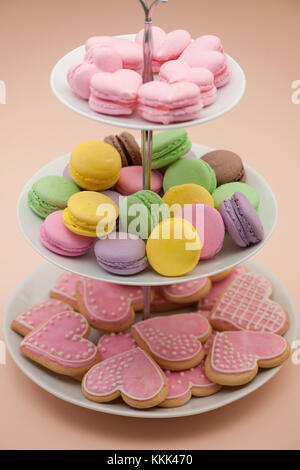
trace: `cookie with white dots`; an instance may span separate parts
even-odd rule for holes
[[[251,381],[256,375],[260,368],[270,368],[278,366],[284,362],[289,356],[290,348],[288,341],[281,336],[267,332],[233,331],[224,331],[215,335],[212,346],[205,361],[205,373],[209,379],[219,384],[230,386],[235,386],[242,385]]]
[[[171,370],[184,370],[199,365],[204,356],[204,349],[201,343],[206,341],[211,334],[212,329],[207,319],[199,313],[178,314],[151,318],[137,323],[132,326],[131,331],[133,337],[138,345],[152,356],[157,363],[164,369]]]
[[[102,361],[117,354],[125,352],[137,346],[137,344],[132,336],[129,332],[120,332],[116,333],[104,334],[99,338],[97,346]]]
[[[71,311],[63,311],[51,317],[25,336],[20,345],[20,349],[25,356],[39,364],[57,373],[74,377],[82,375],[93,365],[101,359],[96,346],[86,338],[89,336],[90,328],[86,318],[77,312]]]
[[[211,282],[209,278],[205,277],[197,280],[180,283],[164,286],[162,286],[162,292],[166,299],[172,302],[180,304],[187,304],[196,302],[207,295],[211,288]]]
[[[78,311],[77,299],[76,294],[76,285],[79,280],[83,278],[76,274],[69,272],[64,272],[56,281],[50,291],[50,297],[56,299],[61,300],[69,304],[74,310]]]
[[[35,305],[25,311],[21,313],[12,321],[11,326],[12,329],[23,336],[27,334],[43,322],[48,319],[52,316],[58,313],[66,311],[72,311],[73,309],[70,305],[60,300],[52,299],[46,299],[46,300]]]
[[[85,278],[77,282],[76,289],[77,301],[79,310],[88,320],[91,325],[96,329],[108,332],[119,332],[128,329],[134,321],[135,317],[135,311],[141,310],[143,307],[144,296],[142,287],[136,286],[114,284]],[[151,291],[151,301],[153,298],[153,294]]]
[[[121,396],[124,401],[130,406],[136,408],[150,408],[158,405],[165,400],[168,392],[168,385],[166,377],[163,371],[147,353],[138,347],[113,356],[97,364],[86,373],[82,381],[82,392],[88,399],[97,402],[109,402]]]

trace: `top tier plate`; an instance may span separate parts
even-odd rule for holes
[[[239,65],[234,59],[227,55],[228,64],[231,68],[232,72],[232,77],[230,82],[225,86],[217,90],[218,96],[217,100],[214,104],[203,109],[201,113],[201,118],[181,123],[166,125],[162,125],[143,120],[136,112],[131,117],[112,116],[96,113],[89,108],[87,101],[80,99],[73,93],[68,84],[66,79],[68,70],[71,66],[83,61],[85,50],[85,46],[80,46],[67,54],[57,62],[51,73],[50,82],[51,88],[57,98],[65,105],[69,108],[85,117],[110,125],[134,129],[145,130],[149,129],[158,130],[163,130],[197,125],[219,117],[229,111],[237,105],[241,99],[245,91],[246,80],[244,72]],[[119,36],[134,41],[135,34]]]

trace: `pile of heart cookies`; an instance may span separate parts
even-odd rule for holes
[[[128,405],[136,408],[173,407],[184,405],[192,396],[201,397],[216,393],[224,386],[233,387],[245,384],[252,380],[261,368],[275,367],[283,363],[289,356],[289,344],[283,336],[289,325],[289,314],[276,302],[271,300],[272,285],[268,279],[256,273],[249,272],[241,265],[209,278],[153,288],[151,294],[151,315],[149,319],[140,321],[136,312],[143,310],[143,289],[139,287],[105,283],[64,272],[50,289],[49,298],[19,314],[11,324],[12,329],[24,337],[20,345],[21,352],[31,360],[58,374],[69,376],[81,382],[82,393],[89,399],[96,402],[109,402],[121,397]],[[100,332],[97,343],[88,339],[92,328]],[[173,311],[185,308],[185,313]]]
[[[209,35],[201,36],[192,41],[191,35],[186,30],[175,30],[167,34],[163,29],[154,26],[152,31],[153,43],[152,70],[157,75],[153,81],[143,84],[142,75],[144,64],[143,51],[144,29],[136,34],[134,42],[124,38],[105,36],[97,36],[89,38],[85,45],[85,55],[82,63],[76,64],[69,69],[67,76],[67,80],[73,92],[80,98],[88,101],[90,108],[95,112],[110,115],[120,115],[129,116],[137,109],[139,115],[145,120],[158,123],[167,124],[174,122],[183,122],[198,118],[203,107],[213,104],[217,99],[217,88],[223,87],[230,81],[231,72],[221,41],[217,36]]]

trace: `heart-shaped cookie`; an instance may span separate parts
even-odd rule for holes
[[[76,294],[76,285],[78,281],[83,278],[78,275],[74,274],[70,272],[64,272],[56,281],[54,285],[50,291],[50,297],[56,299],[61,300],[69,304],[73,309],[78,311],[77,299]]]
[[[121,395],[124,401],[129,405],[136,408],[147,408],[155,406],[162,402],[165,398],[168,392],[167,381],[165,375],[158,365],[153,361],[151,357],[140,348],[134,348],[129,351],[118,354],[97,364],[89,370],[82,380],[82,393],[89,399],[98,402],[106,402],[114,400]]]
[[[201,93],[201,97],[204,107],[215,102],[217,97],[216,88],[214,82],[214,76],[212,72],[206,68],[196,67],[191,67],[183,61],[179,60],[173,60],[175,61],[170,61],[163,64],[160,69],[159,76],[160,80],[170,83],[185,82],[185,81],[195,83],[199,88]]]
[[[165,297],[170,301],[176,302],[182,304],[186,304],[195,302],[206,295],[210,291],[211,287],[211,281],[206,277],[197,280],[164,286],[162,286],[162,291]]]
[[[205,361],[205,372],[209,379],[223,385],[240,385],[248,382],[254,378],[258,371],[258,367],[267,368],[278,366],[288,358],[290,349],[289,344],[286,339],[273,333],[260,333],[241,331],[227,331],[215,334],[212,347]]]
[[[86,318],[79,313],[72,311],[66,311],[55,315],[43,323],[26,336],[21,343],[20,348],[23,354],[34,361],[55,372],[66,375],[73,376],[78,376],[85,373],[89,368],[99,360],[99,356],[95,345],[87,339],[90,329]]]
[[[191,40],[191,36],[187,31],[183,30],[176,30],[166,33],[163,29],[159,27],[153,26],[152,29],[153,53],[153,57],[152,66],[153,72],[158,72],[161,65],[165,62],[170,60],[177,59],[185,48],[190,44]],[[142,30],[136,35],[135,42],[143,46],[144,34],[144,30]]]
[[[132,326],[131,332],[138,345],[149,353],[162,368],[172,370],[182,370],[191,368],[199,364],[204,356],[204,350],[201,343],[206,341],[211,333],[211,328],[207,319],[198,313],[189,313],[152,318],[139,322]]]
[[[60,300],[52,299],[48,299],[33,306],[25,311],[21,313],[12,321],[11,328],[15,331],[24,336],[33,330],[43,322],[58,313],[68,311],[73,311],[72,307],[66,303]]]
[[[84,278],[77,283],[77,300],[80,312],[85,315],[92,326],[97,329],[110,332],[116,332],[123,331],[130,327],[133,322],[135,317],[134,310],[140,310],[143,306],[143,291],[141,287],[112,284],[105,282]]]
[[[235,329],[240,330],[273,332],[280,335],[284,334],[289,325],[289,318],[287,312],[277,303],[269,299],[272,293],[272,285],[270,281],[259,274],[253,273],[244,273],[235,278],[232,283],[227,286],[214,306],[210,318],[211,322],[214,328],[218,330],[231,330]]]
[[[181,372],[165,371],[169,386],[169,390],[166,399],[158,406],[167,407],[172,407],[181,406],[189,401],[192,396],[200,397],[203,396],[208,396],[213,394],[220,390],[221,386],[209,380],[206,376],[204,368],[204,360],[199,365],[193,368]]]
[[[97,346],[99,352],[101,357],[101,360],[105,360],[115,355],[128,351],[137,346],[136,342],[130,333],[121,332],[119,333],[115,333],[105,334],[100,337]]]

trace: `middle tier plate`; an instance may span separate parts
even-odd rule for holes
[[[20,227],[25,237],[32,247],[43,257],[50,262],[68,271],[84,276],[108,282],[130,285],[152,286],[178,283],[188,281],[215,274],[241,263],[250,258],[262,248],[272,234],[277,221],[277,203],[274,195],[269,185],[257,172],[247,165],[244,165],[246,171],[247,183],[255,189],[260,196],[259,214],[263,223],[265,234],[263,241],[246,249],[242,249],[235,245],[226,233],[223,249],[212,259],[200,262],[190,273],[180,277],[164,277],[155,272],[151,267],[140,273],[130,276],[118,276],[105,271],[98,265],[92,248],[85,256],[73,258],[64,257],[51,252],[43,246],[40,240],[40,227],[43,220],[33,213],[27,202],[27,196],[32,184],[40,178],[47,175],[62,175],[64,169],[70,158],[70,153],[51,162],[36,172],[23,188],[18,203],[18,219]],[[200,157],[212,149],[198,144],[193,144],[192,150]]]

